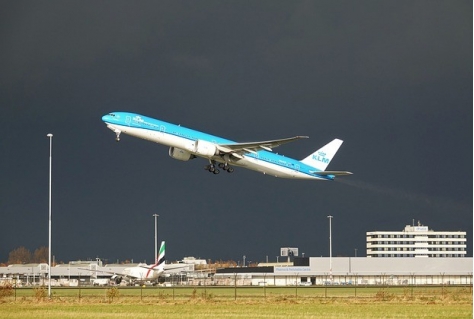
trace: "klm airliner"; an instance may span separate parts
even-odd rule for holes
[[[116,135],[116,140],[120,141],[121,133],[169,146],[169,154],[172,158],[183,161],[187,161],[199,157],[208,159],[209,163],[204,169],[214,174],[219,174],[220,168],[229,173],[234,171],[233,166],[241,167],[277,177],[295,179],[333,180],[337,176],[353,174],[347,171],[326,171],[327,167],[343,142],[339,139],[335,139],[329,143],[300,161],[277,154],[272,152],[272,149],[283,144],[297,140],[307,138],[307,136],[297,136],[283,139],[255,142],[239,143],[219,137],[134,113],[122,112],[114,112],[103,116],[102,119],[106,124]]]

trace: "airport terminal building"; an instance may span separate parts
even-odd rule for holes
[[[438,231],[430,230],[428,226],[424,226],[419,223],[415,226],[406,225],[403,231],[372,231],[366,233],[367,243],[366,252],[368,258],[379,257],[465,257],[466,253],[466,232],[460,231]]]

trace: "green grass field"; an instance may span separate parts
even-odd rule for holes
[[[0,298],[0,318],[166,318],[349,318],[353,319],[364,318],[472,318],[472,287],[307,287],[237,287],[180,287],[172,288],[144,287],[128,288],[52,288],[52,299],[47,298],[47,289],[38,289],[24,288],[10,291],[14,293]]]

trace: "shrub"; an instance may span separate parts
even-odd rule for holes
[[[113,287],[108,289],[107,289],[106,293],[107,299],[108,297],[109,302],[112,302],[114,298],[119,297],[120,293],[117,287]]]
[[[39,300],[43,300],[47,295],[46,289],[44,287],[40,287],[38,288],[34,288],[34,294],[35,298],[39,301]]]
[[[11,296],[12,296],[14,292],[13,289],[14,289],[12,284],[11,283],[7,283],[3,285],[0,285],[0,298]]]

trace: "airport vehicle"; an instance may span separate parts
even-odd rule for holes
[[[240,143],[205,133],[138,114],[125,112],[114,112],[103,116],[102,119],[106,124],[116,135],[116,140],[120,141],[121,133],[169,146],[169,154],[172,158],[183,161],[187,161],[199,157],[208,159],[209,164],[204,168],[214,174],[219,174],[220,168],[229,173],[234,171],[234,165],[277,177],[295,179],[332,180],[337,176],[353,174],[347,171],[326,171],[327,167],[343,142],[339,139],[335,139],[321,148],[300,161],[277,154],[272,152],[272,149],[283,144],[308,137],[306,136],[298,136],[275,140]]]
[[[107,286],[109,283],[109,278],[95,278],[90,280],[93,286]]]

